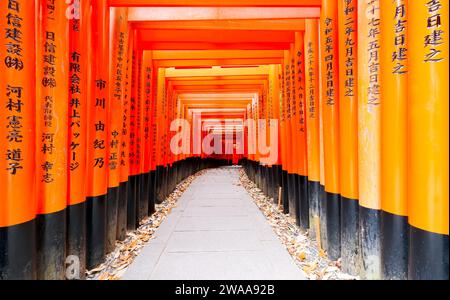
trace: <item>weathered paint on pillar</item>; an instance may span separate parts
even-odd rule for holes
[[[448,250],[449,218],[449,86],[449,2],[440,0],[433,1],[417,0],[408,1],[408,63],[409,73],[407,117],[408,127],[408,207],[410,230],[409,279],[449,279],[449,254]]]
[[[307,133],[308,187],[308,191],[310,226],[310,231],[313,238],[317,238],[318,230],[320,227],[319,213],[320,179],[320,162],[319,103],[320,92],[319,87],[319,68],[318,64],[319,58],[318,31],[318,20],[309,19],[305,21],[305,35],[304,39],[305,59],[305,93]]]
[[[380,191],[380,106],[382,100],[380,96],[380,58],[381,54],[380,45],[380,0],[369,2],[358,2],[358,104],[359,122],[358,151],[359,169],[360,227],[362,258],[363,265],[362,276],[368,279],[377,279],[381,278],[380,243],[380,210],[381,206]]]

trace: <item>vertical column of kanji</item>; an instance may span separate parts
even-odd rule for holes
[[[408,206],[410,230],[409,279],[449,279],[449,273],[449,206],[449,84],[449,1],[437,0],[413,0],[408,2],[408,62],[409,74],[407,115],[408,129]]]
[[[35,107],[34,103],[35,95],[35,2],[24,0],[10,0],[0,2],[0,25],[2,32],[0,51],[0,94],[2,99],[0,105],[0,153],[2,160],[0,171],[0,189],[1,193],[0,202],[0,280],[15,279],[36,279],[35,229],[36,205],[35,182]]]
[[[66,207],[68,196],[67,147],[68,143],[68,90],[69,28],[69,20],[66,16],[66,3],[47,0],[40,0],[39,5],[39,28],[37,38],[37,74],[36,83],[37,87],[36,112],[36,141],[38,146],[36,179],[37,183],[38,208],[37,229],[37,279],[65,279],[66,227]]]
[[[380,237],[379,233],[380,225],[380,137],[380,70],[379,66],[380,52],[380,1],[363,1],[358,4],[358,102],[359,133],[358,142],[359,178],[360,230],[361,253],[363,266],[362,271],[364,277],[370,279],[380,278]]]
[[[310,225],[309,215],[308,184],[308,171],[307,148],[307,128],[306,113],[305,80],[305,57],[304,32],[295,32],[295,69],[296,79],[295,86],[297,99],[297,137],[299,141],[297,153],[298,157],[298,185],[300,205],[299,203],[300,211],[300,227],[305,231],[309,229]]]
[[[136,118],[137,114],[136,99],[136,71],[136,53],[135,48],[136,30],[131,28],[129,32],[128,59],[128,74],[129,81],[127,94],[129,98],[129,111],[128,118],[129,132],[128,162],[127,164],[129,168],[128,174],[129,176],[127,210],[127,230],[136,230],[136,208],[137,204],[136,191],[136,184],[137,180],[135,168],[136,137]]]
[[[88,43],[90,30],[89,23],[89,14],[90,0],[83,0],[81,1],[75,1],[68,9],[68,16],[70,16],[69,27],[70,38],[69,45],[69,72],[68,76],[69,84],[69,96],[68,100],[69,106],[69,139],[68,143],[69,159],[69,191],[67,213],[67,257],[70,259],[66,262],[70,265],[66,272],[70,279],[80,279],[85,277],[86,253],[86,191],[85,187],[86,183],[86,159],[87,117],[87,110],[88,100],[87,83],[88,77],[87,67],[88,59],[87,54],[89,47]]]
[[[397,0],[383,3],[381,9],[381,40],[380,67],[381,71],[380,78],[382,85],[380,91],[384,101],[381,107],[381,186],[381,266],[383,279],[407,279],[408,249],[409,242],[408,240],[409,230],[407,216],[407,198],[406,194],[407,188],[407,113],[406,109],[407,99],[407,0]]]
[[[319,49],[318,42],[318,20],[307,19],[305,23],[304,50],[305,62],[305,116],[307,127],[307,135],[306,139],[307,149],[307,155],[308,185],[307,189],[308,195],[310,227],[310,232],[313,238],[317,237],[319,226],[319,196],[320,176],[319,155],[320,157],[319,126],[319,84],[318,53]]]
[[[282,197],[283,211],[285,214],[289,212],[289,205],[288,188],[289,190],[288,181],[288,157],[287,153],[288,149],[287,142],[287,104],[286,93],[285,66],[287,62],[287,54],[284,50],[283,61],[280,67],[279,73],[280,83],[280,103],[281,125],[281,136],[282,164]]]
[[[118,209],[117,226],[117,239],[121,241],[126,238],[127,222],[127,207],[129,191],[129,153],[130,131],[130,89],[131,69],[130,36],[130,26],[127,24],[124,37],[124,57],[122,63],[122,68],[121,72],[122,76],[122,94],[121,137],[120,154],[119,158],[120,168],[120,180]]]
[[[97,1],[92,1],[91,16],[91,48],[94,54],[90,58],[90,77],[88,81],[89,97],[88,115],[89,119],[88,128],[87,173],[87,267],[89,270],[102,262],[106,253],[107,196],[108,180],[108,121],[108,107],[110,102],[109,87],[109,42],[109,8],[107,5],[107,0],[99,0]]]
[[[128,12],[127,8],[110,8],[110,26],[109,63],[110,67],[109,74],[109,90],[110,104],[108,107],[108,146],[107,144],[109,162],[108,179],[107,206],[107,229],[106,252],[109,253],[115,248],[115,243],[117,235],[118,213],[118,208],[120,193],[120,160],[122,133],[123,117],[123,96],[124,74],[123,74],[126,55],[128,50],[125,46]]]
[[[324,156],[325,178],[327,232],[327,253],[330,259],[337,260],[340,256],[341,243],[340,222],[340,191],[339,170],[340,164],[339,160],[340,156],[339,141],[339,78],[338,67],[339,63],[338,50],[338,9],[337,2],[333,0],[322,0],[321,22],[321,30],[322,74],[323,120],[324,142]]]
[[[144,142],[145,148],[143,152],[144,156],[144,173],[145,189],[144,193],[148,203],[148,214],[151,215],[155,210],[155,206],[154,199],[152,195],[153,191],[153,183],[151,171],[152,145],[152,123],[153,113],[152,109],[153,101],[153,70],[152,51],[144,51],[143,56],[143,67],[142,74],[143,78],[144,118]]]
[[[340,158],[341,208],[341,239],[342,265],[344,270],[348,273],[355,275],[359,274],[360,261],[358,256],[359,252],[359,237],[358,230],[359,226],[358,179],[358,133],[357,78],[357,0],[341,0],[338,2],[339,36],[339,99],[340,121],[339,125],[340,131]]]

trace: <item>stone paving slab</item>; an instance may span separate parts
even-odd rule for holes
[[[304,279],[303,275],[279,240],[264,216],[253,202],[245,189],[238,185],[239,177],[238,168],[225,167],[210,170],[196,179],[179,199],[177,205],[155,233],[155,238],[146,245],[127,271],[122,279],[127,280],[158,280],[162,279],[185,280],[209,280],[246,279],[250,280],[291,279]]]

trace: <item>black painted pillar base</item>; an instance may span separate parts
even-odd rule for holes
[[[66,272],[69,278],[67,279],[85,279],[86,263],[86,201],[78,204],[72,205],[67,207],[67,238],[66,253],[67,257],[72,257],[75,259],[69,262],[73,265],[68,267]]]
[[[127,230],[130,231],[134,231],[136,228],[136,208],[137,204],[136,191],[136,186],[137,176],[133,175],[129,177],[128,185],[127,216]]]
[[[327,205],[326,203],[327,225],[327,237],[328,243],[327,252],[329,259],[336,261],[341,257],[341,248],[340,211],[340,204],[341,202],[339,194],[332,193],[326,192],[326,197]]]
[[[288,193],[289,211],[289,215],[293,218],[297,219],[298,206],[297,204],[298,202],[296,198],[295,189],[296,185],[295,174],[289,173],[288,172],[287,179]]]
[[[428,231],[423,230],[410,225],[410,245],[408,278],[412,280],[449,280],[449,236]]]
[[[162,189],[163,183],[163,167],[161,166],[157,166],[156,169],[156,182],[155,186],[156,198],[156,202],[157,204],[161,204],[164,200],[163,193],[163,187]]]
[[[275,165],[268,167],[268,196],[273,199],[275,197],[275,193],[276,187],[275,189],[274,175]]]
[[[319,185],[319,206],[320,228],[320,234],[321,244],[323,249],[327,249],[328,247],[327,218],[327,199],[324,185],[320,184]]]
[[[117,234],[117,227],[118,209],[118,205],[120,194],[120,190],[119,186],[117,187],[113,187],[108,189],[107,198],[107,203],[106,208],[107,206],[106,241],[106,253],[110,253],[115,249],[115,245]]]
[[[36,220],[33,220],[17,225],[6,227],[0,227],[0,280],[32,280],[36,279],[36,240],[35,236],[36,228]]]
[[[117,217],[117,225],[116,234],[117,232],[116,239],[120,241],[121,241],[125,240],[126,236],[127,228],[127,213],[128,191],[128,182],[129,181],[120,183],[119,190],[118,212]]]
[[[299,208],[299,218],[300,224],[299,222],[300,229],[304,232],[308,231],[310,227],[309,209],[308,186],[308,182],[307,177],[302,175],[298,175],[297,180],[298,178],[298,185],[299,201],[300,201]]]
[[[319,227],[316,225],[317,221],[320,227],[319,201],[320,187],[320,183],[316,181],[312,181],[308,180],[307,185],[308,183],[307,194],[308,192],[309,210],[309,218],[310,228],[309,232],[310,236],[312,239],[316,239],[317,236],[316,227]]]
[[[157,172],[153,171],[150,171],[148,178],[149,182],[148,184],[149,186],[149,192],[148,190],[149,200],[148,213],[150,216],[154,214],[156,210],[155,207],[155,202],[156,204],[155,197],[156,199],[155,188],[155,178],[156,180],[155,173]]]
[[[283,212],[284,214],[288,214],[289,212],[289,193],[288,176],[288,172],[284,170],[282,170],[282,190],[283,188],[282,194]]]
[[[342,267],[343,271],[349,274],[356,276],[360,274],[361,259],[360,256],[359,229],[359,203],[357,199],[351,199],[341,196],[341,245]]]
[[[408,217],[392,214],[385,211],[381,211],[381,268],[382,278],[389,280],[406,280],[408,276],[408,262],[409,240],[409,232]]]
[[[148,216],[148,206],[149,202],[148,195],[148,173],[144,173],[139,175],[140,185],[139,203],[138,216],[138,221],[139,223],[143,220]]]
[[[86,265],[87,269],[92,269],[99,265],[104,261],[106,253],[107,211],[107,198],[106,194],[101,196],[87,198],[87,225],[86,256],[87,254]]]
[[[65,273],[66,247],[66,209],[58,212],[42,215],[38,215],[36,221],[36,226],[37,258],[36,262],[37,270],[37,280],[65,280]]]
[[[359,224],[360,241],[361,245],[362,279],[377,280],[381,279],[381,256],[380,233],[381,223],[380,225],[381,215],[381,211],[376,209],[372,209],[360,206]]]
[[[135,185],[135,199],[136,203],[135,212],[135,227],[137,228],[139,227],[141,212],[141,208],[142,202],[141,198],[142,192],[142,179],[141,174],[138,174],[134,176],[136,176]]]
[[[299,226],[300,226],[300,208],[301,210],[300,204],[301,200],[300,199],[300,194],[299,179],[299,175],[297,174],[293,174],[293,187],[294,193],[293,193],[295,204],[295,213],[296,225]]]

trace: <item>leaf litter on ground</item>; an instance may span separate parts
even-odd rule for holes
[[[308,232],[303,233],[296,224],[296,220],[283,212],[273,201],[273,199],[265,196],[255,183],[250,180],[244,170],[240,169],[240,183],[247,191],[255,203],[263,213],[276,234],[306,278],[310,280],[356,280],[360,278],[344,273],[341,268],[341,260],[333,261],[329,260],[324,250],[319,248],[317,243],[314,239],[310,238]]]
[[[153,238],[155,232],[177,204],[177,201],[193,181],[198,177],[204,174],[204,170],[190,176],[178,185],[174,191],[160,204],[155,205],[156,212],[153,215],[146,218],[140,222],[140,226],[134,231],[128,232],[124,241],[116,241],[116,246],[114,250],[106,256],[105,262],[99,266],[86,272],[86,280],[118,280],[124,275],[128,268],[140,252],[144,246],[148,244]]]

